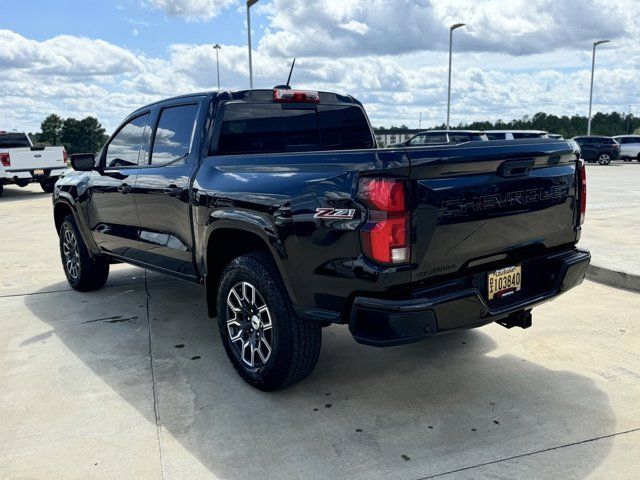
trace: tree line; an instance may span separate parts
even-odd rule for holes
[[[499,119],[494,122],[488,121],[477,121],[468,123],[462,122],[450,128],[477,130],[506,130],[513,129],[542,130],[562,135],[566,138],[571,138],[580,135],[586,135],[587,127],[587,117],[578,115],[568,116],[560,116],[539,112],[532,116],[527,115],[520,119],[505,121]],[[632,133],[640,134],[640,117],[616,112],[608,113],[597,112],[592,119],[591,134],[611,136]],[[409,129],[403,124],[401,127],[392,126],[388,129],[381,127],[379,129],[403,131]],[[433,129],[445,129],[447,125],[443,123]]]
[[[80,120],[71,117],[64,119],[56,114],[50,114],[41,122],[41,131],[29,134],[34,144],[55,145],[63,145],[68,153],[97,153],[108,139],[106,132],[96,117],[88,116]],[[499,119],[494,122],[488,121],[478,121],[467,123],[462,122],[453,128],[459,129],[486,130],[524,129],[539,130],[560,134],[567,138],[586,134],[587,124],[587,117],[578,115],[568,116],[560,116],[539,112],[534,115],[508,121]],[[640,134],[640,117],[615,112],[609,113],[598,113],[593,116],[592,123],[592,134],[610,136],[631,133]],[[405,125],[387,128],[381,127],[376,129],[403,131],[410,129]],[[445,129],[447,125],[443,123],[434,129]]]
[[[88,116],[80,120],[71,117],[64,119],[55,114],[50,114],[41,122],[41,131],[29,134],[33,143],[54,146],[63,145],[68,153],[98,153],[108,138],[106,131],[96,117]]]

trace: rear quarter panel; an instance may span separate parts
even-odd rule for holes
[[[350,294],[355,291],[386,291],[391,285],[408,283],[409,270],[389,271],[384,275],[362,256],[358,229],[364,220],[364,207],[355,200],[359,175],[374,171],[392,175],[406,175],[408,171],[408,160],[401,150],[354,150],[346,151],[285,154],[212,156],[205,158],[193,186],[203,200],[194,211],[198,233],[199,258],[204,260],[208,239],[215,230],[221,228],[244,228],[260,235],[269,245],[294,304],[338,311],[342,310]],[[352,219],[324,219],[315,217],[317,209],[322,207],[354,210]],[[224,245],[214,246],[223,249]]]

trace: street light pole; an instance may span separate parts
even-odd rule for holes
[[[218,92],[220,89],[220,78],[219,61],[219,57],[218,53],[221,48],[221,46],[217,43],[213,45],[213,47],[216,51],[216,58],[217,74],[217,78]]]
[[[451,87],[451,81],[452,59],[452,38],[454,30],[461,27],[466,24],[461,23],[450,26],[449,51],[449,58],[448,81],[447,104],[447,109],[446,128],[447,132],[450,128],[450,109]]]
[[[594,75],[595,60],[596,46],[601,44],[610,42],[610,40],[601,40],[593,43],[592,60],[591,74],[590,89],[589,106],[587,135],[591,135],[592,108],[593,87]]]
[[[257,3],[260,0],[247,0],[247,20],[248,42],[249,69],[250,89],[253,89],[253,84],[252,63],[252,57],[251,34],[250,11],[250,7]]]

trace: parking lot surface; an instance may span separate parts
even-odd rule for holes
[[[242,479],[246,478],[309,479],[346,478],[364,479],[485,478],[636,478],[640,463],[640,295],[590,282],[535,310],[533,328],[508,330],[496,325],[395,348],[377,349],[356,344],[342,325],[325,328],[320,362],[308,379],[284,391],[265,393],[252,389],[237,376],[225,356],[214,321],[206,316],[202,288],[124,265],[115,266],[105,289],[85,294],[71,290],[63,276],[51,214],[51,198],[36,187],[21,189],[8,187],[0,203],[0,237],[3,243],[0,266],[0,479]],[[590,167],[589,226],[608,219],[618,207],[610,193],[624,203],[633,193],[618,192],[619,184],[598,187],[597,172],[612,175],[633,168],[640,176],[640,164],[621,167]],[[608,208],[596,200],[599,189],[613,202]],[[621,234],[617,238],[619,252],[627,238]],[[595,244],[595,234],[583,237]],[[602,236],[609,229],[601,223]]]
[[[640,276],[640,187],[640,162],[615,162],[606,166],[587,164],[587,178],[588,186],[586,223],[584,227],[581,244],[591,249],[593,263],[599,266]]]

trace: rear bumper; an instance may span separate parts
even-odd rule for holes
[[[348,327],[357,342],[375,346],[390,346],[417,341],[432,335],[463,329],[474,328],[494,322],[507,322],[519,315],[525,315],[534,306],[549,300],[580,284],[584,279],[590,260],[590,252],[578,249],[573,249],[531,259],[521,262],[523,274],[523,287],[521,291],[505,299],[488,302],[485,294],[487,272],[481,272],[443,284],[419,290],[406,299],[387,299],[360,297],[354,299]]]
[[[4,175],[5,179],[5,183],[12,183],[16,181],[37,182],[47,178],[58,178],[67,168],[66,164],[65,166],[60,166],[37,169],[5,169]],[[42,170],[42,173],[36,173],[37,170]]]

